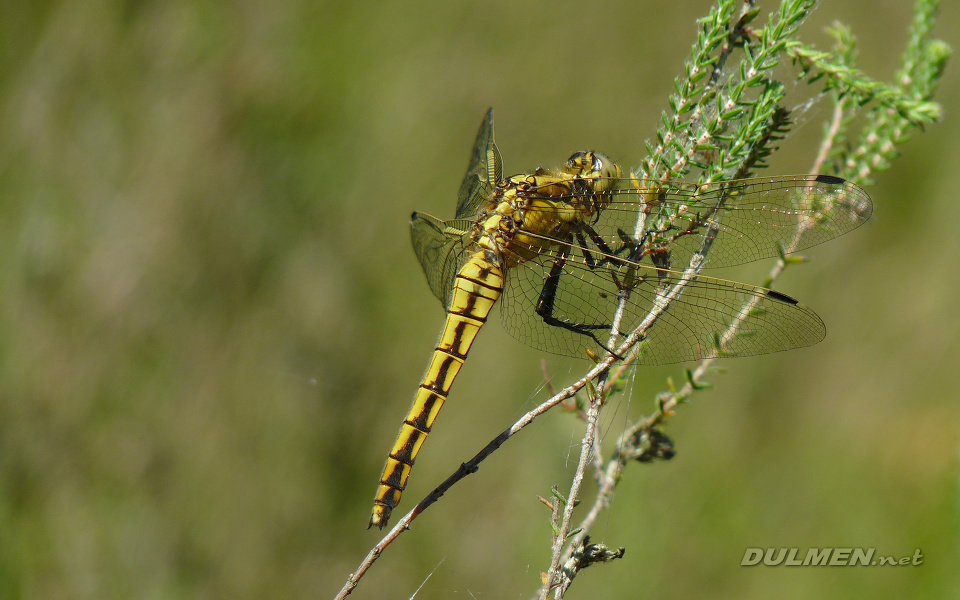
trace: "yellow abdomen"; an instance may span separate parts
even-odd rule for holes
[[[477,251],[464,265],[457,274],[443,332],[414,398],[413,404],[402,425],[396,441],[387,459],[376,495],[369,526],[385,527],[393,509],[397,506],[415,460],[442,406],[479,330],[485,322],[494,304],[502,293],[504,281],[501,267],[485,259],[485,251]]]

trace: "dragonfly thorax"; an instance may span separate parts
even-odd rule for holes
[[[505,269],[536,256],[545,249],[572,242],[574,231],[583,223],[596,221],[603,209],[610,203],[610,193],[623,172],[617,164],[601,153],[592,151],[583,151],[573,154],[562,169],[554,171],[539,168],[532,174],[514,175],[503,180],[495,188],[485,208],[480,214],[474,226],[473,238],[492,260],[496,257],[498,263]]]

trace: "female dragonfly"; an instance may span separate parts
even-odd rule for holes
[[[384,527],[398,503],[416,458],[479,330],[499,300],[502,324],[515,337],[539,350],[580,357],[586,347],[601,353],[615,353],[627,335],[640,326],[645,327],[637,364],[655,365],[720,356],[748,356],[813,345],[825,336],[825,326],[814,311],[781,292],[691,273],[687,265],[708,255],[706,266],[713,268],[737,265],[804,249],[837,237],[863,224],[872,215],[872,200],[859,186],[834,176],[818,175],[759,178],[702,184],[668,182],[644,187],[636,177],[623,177],[621,167],[599,152],[576,152],[562,168],[503,177],[500,153],[493,138],[493,109],[483,118],[459,193],[455,218],[446,222],[416,211],[410,220],[413,247],[433,292],[448,313],[442,333],[381,475],[369,526]],[[720,336],[734,320],[742,321],[737,336]]]

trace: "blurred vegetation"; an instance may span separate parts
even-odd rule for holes
[[[407,219],[414,208],[449,217],[478,119],[489,105],[497,107],[497,137],[508,173],[561,162],[574,150],[595,147],[632,166],[640,161],[709,1],[666,8],[657,2],[534,3],[354,2],[124,2],[98,0],[0,4],[0,548],[0,598],[180,598],[331,597],[379,536],[365,528],[377,475],[443,320],[408,246]],[[828,339],[810,350],[724,363],[729,371],[670,423],[678,458],[633,472],[594,539],[628,548],[624,559],[583,574],[577,583],[598,597],[812,597],[941,598],[958,589],[960,402],[953,375],[960,358],[958,203],[952,181],[959,154],[957,63],[950,63],[939,96],[945,121],[916,136],[870,190],[877,208],[872,224],[811,254],[814,262],[783,277],[780,289],[814,307],[828,324]],[[389,549],[355,593],[356,597],[410,597],[432,572],[418,597],[514,596],[535,588],[549,552],[549,517],[534,497],[569,477],[579,433],[575,419],[558,411],[512,442]],[[404,498],[415,500],[505,426],[539,393],[541,357],[493,327],[479,339]],[[858,66],[879,80],[892,78],[907,38],[910,3],[888,1],[823,3],[800,35],[813,46],[830,47],[825,28],[835,20],[849,24],[861,43]],[[895,556],[924,551],[922,568],[797,569],[739,567],[745,547],[865,546]],[[771,158],[770,174],[803,172],[810,167],[829,107],[822,102],[799,114],[802,129]],[[627,418],[650,412],[665,375],[682,375],[680,368],[639,370],[628,399],[610,413],[603,433],[616,438]],[[960,11],[947,2],[935,34],[956,46]],[[552,378],[560,385],[579,363],[549,359]],[[789,90],[802,102],[809,92],[802,82]]]

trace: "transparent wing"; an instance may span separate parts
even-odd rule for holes
[[[492,194],[493,187],[502,180],[502,159],[494,140],[493,123],[493,109],[489,108],[485,115],[480,126],[471,155],[469,167],[462,182],[458,196],[456,215],[458,219],[468,219],[476,216],[485,200]]]
[[[548,352],[582,357],[584,347],[606,346],[620,296],[627,296],[619,331],[627,335],[647,319],[652,319],[640,364],[664,364],[702,358],[718,350],[722,355],[754,355],[810,345],[820,341],[826,333],[822,321],[811,309],[782,294],[757,287],[701,275],[681,286],[681,294],[660,312],[670,289],[680,283],[693,255],[707,248],[706,267],[732,266],[807,248],[844,234],[865,222],[873,211],[870,197],[855,184],[830,176],[800,176],[741,180],[703,186],[674,182],[655,189],[636,189],[630,180],[620,181],[596,220],[568,230],[564,239],[543,239],[545,249],[537,257],[509,270],[500,312],[507,331],[525,343]],[[736,336],[726,340],[723,335],[734,320],[742,320]],[[622,334],[613,340],[613,347],[623,339]]]
[[[728,267],[805,249],[843,235],[867,221],[872,213],[872,201],[864,190],[851,182],[832,176],[808,175],[737,180],[701,186],[679,182],[665,184],[658,189],[635,189],[632,180],[624,179],[617,182],[609,203],[602,211],[596,223],[591,225],[600,240],[623,255],[627,253],[625,238],[644,244],[644,254],[657,253],[663,262],[657,265],[683,269],[703,242],[709,228],[718,224],[719,228],[706,268]]]
[[[414,212],[411,218],[411,239],[414,250],[426,277],[431,290],[446,308],[456,275],[464,259],[469,242],[468,232],[473,222],[464,220],[442,221],[426,213]]]
[[[823,339],[826,328],[815,312],[787,296],[761,288],[701,275],[681,286],[682,291],[662,310],[668,296],[684,278],[683,271],[667,271],[648,266],[625,265],[615,268],[590,268],[585,263],[567,260],[553,302],[552,318],[591,333],[594,337],[562,326],[550,325],[537,311],[545,281],[560,253],[552,253],[524,263],[509,271],[505,293],[501,301],[501,317],[507,331],[521,341],[546,352],[583,357],[585,347],[600,353],[608,343],[613,350],[635,329],[647,320],[649,325],[638,364],[657,365],[700,359],[717,353],[722,356],[750,356],[812,345]],[[617,337],[610,341],[611,324],[622,293],[627,295]],[[736,335],[725,338],[730,323],[741,320]]]

